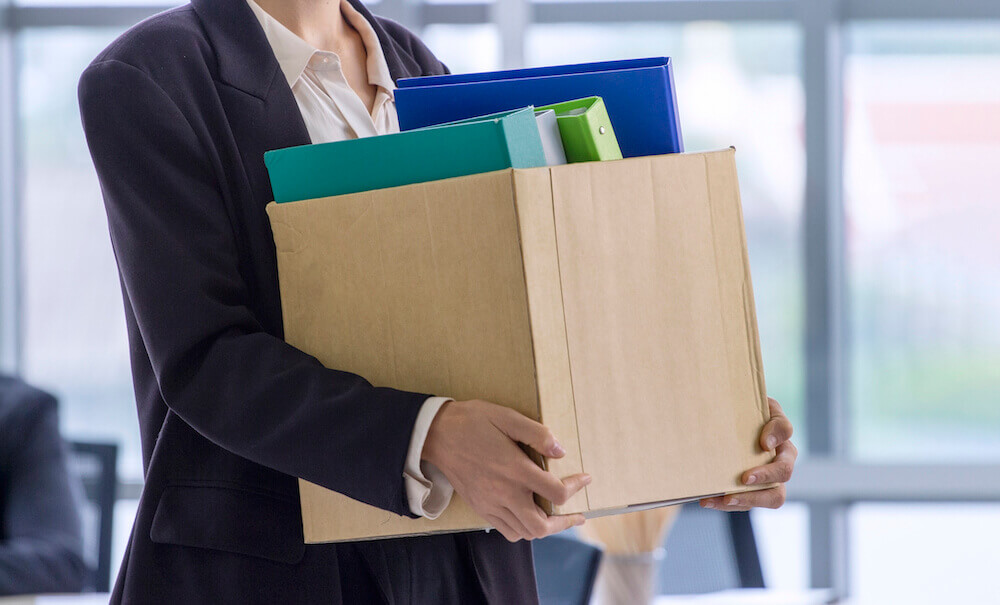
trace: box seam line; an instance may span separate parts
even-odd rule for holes
[[[586,471],[580,434],[578,412],[569,343],[569,330],[567,324],[564,291],[564,284],[562,274],[562,265],[559,246],[558,227],[555,212],[555,181],[550,168],[549,172],[550,196],[550,202],[549,206],[552,213],[553,227],[553,234],[555,241],[555,254],[559,284],[559,289],[563,324],[564,328],[567,365],[569,370],[570,390],[573,401],[573,410],[578,454],[582,473]],[[589,498],[589,487],[585,486],[583,490],[587,511],[592,510]],[[587,166],[588,173],[592,175],[592,170]]]
[[[531,299],[528,289],[528,279],[525,264],[525,245],[522,230],[521,218],[518,209],[518,197],[516,179],[517,169],[510,169],[510,177],[509,182],[511,189],[513,202],[512,206],[515,223],[515,232],[518,239],[518,244],[521,254],[521,272],[524,285],[525,299],[527,310],[529,340],[531,341],[531,353],[533,361],[534,387],[536,395],[535,416],[542,422],[541,403],[537,367],[538,359],[535,350],[535,337],[533,329],[531,314]],[[548,471],[544,456],[542,457],[544,468]]]
[[[541,410],[541,396],[537,369],[538,359],[535,348],[535,338],[531,315],[531,299],[528,289],[528,278],[525,263],[525,248],[520,214],[518,210],[518,199],[516,179],[517,169],[511,168],[509,174],[509,183],[511,190],[512,206],[515,223],[515,232],[521,256],[521,272],[524,285],[525,301],[527,310],[528,332],[532,362],[535,395],[536,395],[535,415],[539,422],[544,423]],[[540,455],[543,470],[548,471],[547,457]],[[546,513],[550,513],[554,506],[550,501],[544,500],[549,504]]]

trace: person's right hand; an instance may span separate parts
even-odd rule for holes
[[[588,474],[573,475],[561,480],[535,464],[517,444],[525,444],[546,457],[559,458],[566,454],[548,428],[511,409],[484,401],[477,401],[449,402],[440,409],[429,429],[421,457],[442,471],[456,490],[474,510],[512,542],[544,537],[584,523],[583,515],[548,516],[534,501],[535,493],[556,504],[563,504],[592,480]]]

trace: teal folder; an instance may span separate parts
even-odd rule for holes
[[[512,168],[527,168],[545,166],[546,160],[533,110],[527,108],[502,115],[387,135],[281,149],[265,153],[264,159],[270,178],[275,202],[283,203],[373,190]]]

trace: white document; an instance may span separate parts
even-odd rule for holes
[[[550,109],[542,111],[536,112],[535,116],[546,160],[547,166],[563,165],[568,163],[565,153],[561,137],[556,118],[555,111]]]

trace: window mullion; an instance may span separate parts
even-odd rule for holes
[[[20,143],[18,119],[18,71],[14,33],[10,26],[10,19],[4,18],[0,30],[0,370],[16,374],[21,368],[22,340],[22,315],[21,311],[22,287],[20,220],[20,192],[21,174],[18,149]],[[0,2],[0,9],[6,17],[10,8],[9,2]]]

